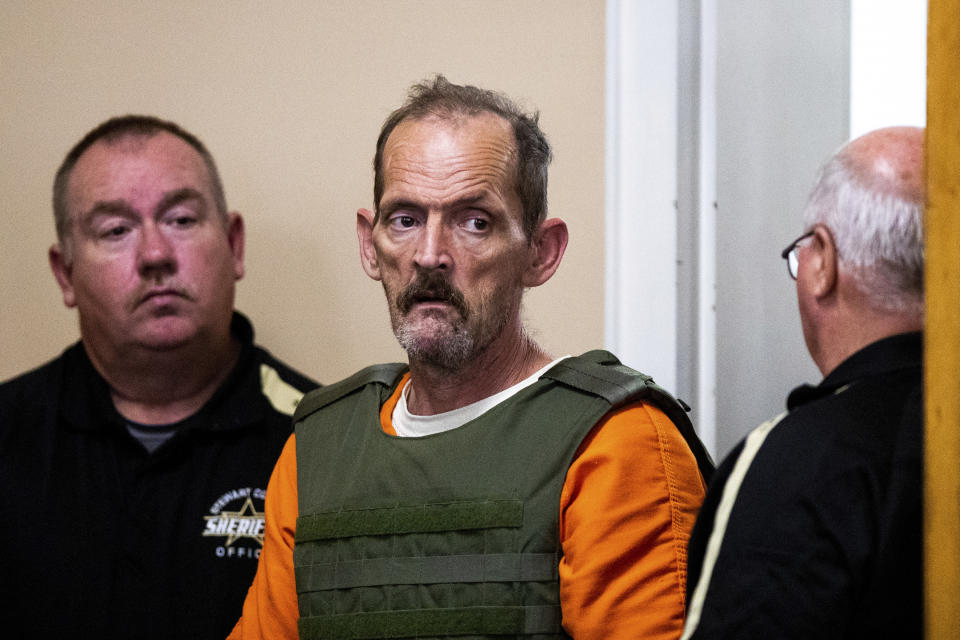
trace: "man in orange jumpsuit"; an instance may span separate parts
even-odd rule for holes
[[[406,104],[387,118],[375,154],[374,211],[361,209],[356,217],[362,264],[367,275],[383,284],[395,334],[408,355],[409,365],[376,365],[303,400],[295,416],[295,432],[277,464],[268,489],[265,542],[257,574],[232,637],[368,638],[529,635],[599,639],[679,637],[685,611],[686,543],[712,467],[681,406],[647,377],[623,366],[605,351],[559,358],[546,354],[525,331],[520,318],[523,289],[544,284],[559,266],[569,236],[564,221],[546,217],[546,187],[550,148],[536,121],[499,93],[452,84],[441,76],[413,88]]]

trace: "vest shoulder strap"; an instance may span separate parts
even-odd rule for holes
[[[320,409],[329,405],[370,384],[377,384],[391,388],[407,369],[407,365],[403,363],[390,363],[370,366],[363,369],[349,377],[336,383],[317,389],[307,394],[300,402],[293,417],[293,423],[297,422]]]
[[[602,350],[594,350],[574,358],[566,358],[545,373],[542,377],[554,380],[563,384],[603,398],[614,408],[619,406],[644,393],[654,383],[651,377],[623,366],[613,354]]]
[[[634,370],[624,365],[612,354],[604,350],[592,350],[578,357],[565,359],[546,372],[542,377],[554,380],[563,384],[605,399],[610,405],[612,410],[633,402],[647,402],[661,409],[674,424],[686,441],[696,459],[704,479],[708,482],[714,470],[713,461],[700,440],[687,414],[690,408],[654,382],[652,377]]]

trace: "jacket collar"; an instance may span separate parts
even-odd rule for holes
[[[250,321],[238,312],[234,312],[231,321],[231,333],[240,343],[240,352],[236,365],[214,394],[197,413],[183,421],[183,427],[216,431],[238,428],[259,422],[270,408],[260,392],[259,369],[256,365],[256,350],[253,344],[254,332]],[[63,355],[64,366],[61,381],[61,401],[59,412],[62,422],[77,430],[94,431],[122,428],[126,420],[116,411],[111,398],[109,386],[92,364],[81,341],[68,348]]]
[[[865,378],[922,366],[922,348],[923,340],[921,332],[912,332],[891,336],[874,342],[853,354],[840,364],[818,385],[803,385],[793,390],[788,397],[787,406],[790,410],[835,392],[840,388]]]

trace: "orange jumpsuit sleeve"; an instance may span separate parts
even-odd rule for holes
[[[265,525],[264,540],[256,574],[243,604],[242,615],[227,640],[253,640],[294,639],[298,637],[297,623],[299,614],[293,567],[293,549],[298,507],[296,454],[295,436],[291,434],[269,479],[265,502]]]
[[[563,627],[576,640],[609,640],[626,639],[664,640],[681,637],[685,612],[686,553],[689,535],[706,489],[690,448],[664,413],[652,406],[640,403],[610,413],[587,435],[568,471],[560,501],[560,534],[564,554],[559,567]]]

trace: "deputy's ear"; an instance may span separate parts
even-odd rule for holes
[[[541,285],[551,278],[558,268],[565,251],[568,240],[568,230],[564,221],[558,218],[550,218],[541,223],[537,229],[531,243],[532,252],[531,261],[527,268],[524,278],[524,286],[533,287]]]
[[[827,228],[821,225],[817,225],[807,248],[807,255],[805,261],[806,271],[805,275],[810,293],[817,298],[821,299],[832,294],[836,288],[838,276],[838,262],[836,246],[831,234]]]
[[[367,209],[359,209],[357,212],[357,230],[360,252],[361,264],[366,274],[371,278],[379,281],[381,277],[379,264],[373,240],[373,232],[375,217],[375,213]]]
[[[52,244],[48,251],[48,259],[51,269],[56,280],[61,289],[65,306],[72,308],[76,306],[76,301],[74,289],[72,283],[72,266],[66,259],[63,251],[59,244]]]
[[[245,227],[243,218],[239,213],[235,212],[228,213],[227,230],[227,236],[233,258],[234,273],[236,281],[242,279],[245,273],[244,261],[245,243]]]

